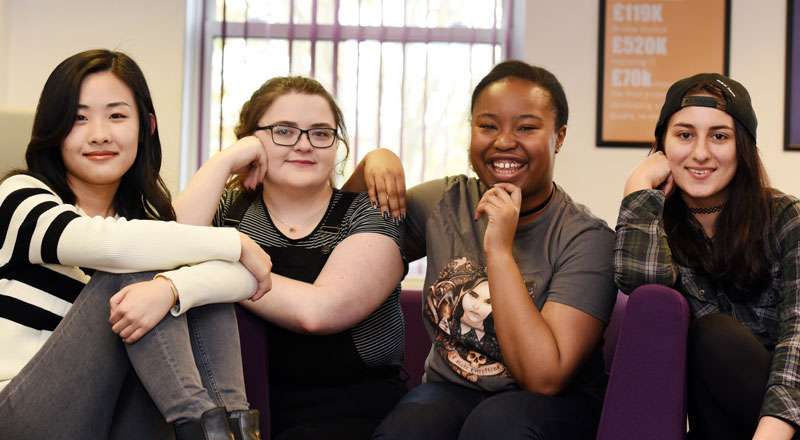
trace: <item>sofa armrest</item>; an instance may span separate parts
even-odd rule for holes
[[[432,344],[425,328],[423,320],[422,309],[422,292],[418,290],[405,290],[401,293],[400,302],[404,315],[405,337],[405,359],[403,365],[404,369],[408,375],[407,385],[409,389],[416,387],[421,383],[424,372],[424,365]]]
[[[268,335],[266,321],[255,315],[241,306],[237,304],[235,306],[241,346],[243,371],[244,375],[246,393],[251,409],[257,409],[260,415],[261,439],[268,440],[270,436],[270,418],[268,360]]]
[[[637,439],[685,439],[686,427],[686,345],[690,314],[688,303],[682,294],[670,288],[659,285],[645,285],[636,289],[629,297],[615,353],[598,432],[598,439],[630,440]]]

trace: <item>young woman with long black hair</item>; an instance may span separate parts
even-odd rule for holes
[[[234,230],[177,225],[167,190],[160,178],[161,150],[154,109],[143,73],[132,59],[118,51],[90,50],[67,58],[53,70],[42,91],[26,156],[27,168],[12,173],[0,183],[0,312],[0,380],[0,438],[158,438],[166,435],[164,420],[173,423],[179,438],[232,438],[228,417],[239,438],[259,438],[244,392],[235,315],[231,304],[211,304],[260,297],[269,287],[269,258],[252,240]],[[173,268],[168,272],[132,273]]]
[[[717,73],[703,73],[679,80],[669,88],[656,128],[653,152],[632,171],[626,183],[617,226],[615,253],[615,277],[619,288],[625,292],[641,289],[640,298],[646,298],[647,283],[674,287],[687,298],[692,314],[687,351],[690,438],[697,439],[792,439],[800,422],[800,259],[800,207],[797,198],[770,188],[756,145],[757,119],[747,90],[738,82]]]

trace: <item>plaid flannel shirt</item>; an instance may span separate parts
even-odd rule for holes
[[[660,284],[675,288],[687,297],[693,318],[716,312],[726,313],[741,322],[773,355],[767,388],[760,416],[774,416],[800,426],[800,204],[795,197],[773,190],[774,221],[770,235],[775,241],[778,259],[772,263],[772,282],[760,295],[737,302],[732,301],[721,289],[711,284],[703,274],[673,261],[662,222],[665,195],[663,191],[653,189],[634,192],[625,197],[621,204],[616,230],[616,240],[614,253],[615,279],[618,286],[625,294],[644,284]],[[707,237],[699,223],[690,218],[692,231],[710,247],[713,243]]]

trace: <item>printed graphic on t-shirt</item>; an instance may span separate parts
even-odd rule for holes
[[[440,271],[439,278],[430,287],[426,295],[425,313],[427,317],[435,326],[435,346],[439,354],[454,371],[466,379],[475,382],[484,377],[510,377],[504,364],[495,332],[493,315],[486,268],[474,265],[468,258],[459,258],[451,261]],[[526,285],[532,298],[534,294],[535,282],[526,280]]]

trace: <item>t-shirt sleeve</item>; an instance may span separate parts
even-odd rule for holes
[[[610,319],[616,299],[617,290],[614,283],[612,262],[613,256],[614,234],[608,227],[598,226],[584,229],[569,240],[568,244],[557,260],[549,287],[548,300],[568,305],[589,314],[607,324]]]
[[[359,193],[351,204],[350,208],[352,212],[348,236],[360,233],[374,233],[386,236],[392,239],[398,247],[401,253],[404,264],[404,272],[407,272],[408,263],[405,255],[403,242],[404,238],[404,232],[402,226],[391,220],[385,219],[381,214],[381,210],[372,207],[367,193]]]
[[[232,189],[225,189],[222,195],[218,205],[217,211],[212,221],[212,226],[224,226],[224,218],[228,213],[234,200],[240,196],[242,192]]]
[[[434,206],[442,197],[445,185],[445,181],[442,178],[417,185],[410,189],[406,193],[406,199],[407,215],[404,222],[406,238],[424,249],[426,245],[426,222],[434,208]]]

